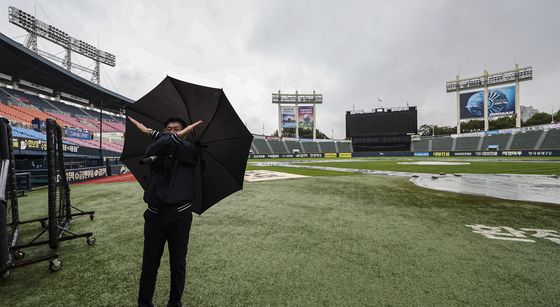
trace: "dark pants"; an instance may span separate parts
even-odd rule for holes
[[[147,210],[144,214],[145,223],[144,232],[144,244],[143,259],[138,301],[138,306],[152,306],[152,299],[154,294],[157,275],[166,240],[168,244],[169,251],[171,280],[168,306],[181,306],[181,299],[185,285],[186,259],[189,235],[192,219],[192,214],[190,210],[179,213],[175,211],[163,212],[157,214]]]

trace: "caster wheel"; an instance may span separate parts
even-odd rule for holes
[[[90,245],[90,246],[95,244],[96,240],[97,239],[93,236],[89,236],[91,237],[87,237],[87,244]]]
[[[54,259],[50,261],[49,266],[49,270],[52,272],[56,272],[60,270],[62,266],[62,261],[58,259]]]
[[[23,259],[25,257],[25,253],[21,251],[17,250],[19,251],[15,251],[14,254],[15,259],[18,260]]]
[[[94,215],[92,214],[90,214],[89,218],[90,216],[90,220],[93,220],[94,219]]]

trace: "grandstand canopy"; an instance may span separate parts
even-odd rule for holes
[[[28,49],[19,43],[0,33],[0,73],[9,75],[16,81],[22,79],[43,86],[53,89],[56,92],[63,92],[89,100],[94,105],[99,108],[103,99],[103,108],[118,111],[134,101],[111,91],[89,81],[44,58]]]

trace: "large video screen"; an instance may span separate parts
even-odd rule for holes
[[[346,133],[347,137],[352,137],[384,135],[395,135],[411,133],[417,133],[417,109],[413,109],[406,111],[382,112],[355,114],[346,113]]]
[[[296,107],[294,106],[282,106],[281,108],[282,124],[282,128],[295,128],[296,126]]]
[[[301,129],[313,129],[313,115],[314,111],[313,106],[300,106],[298,107],[299,119],[299,126],[297,126]]]
[[[504,116],[515,114],[515,86],[510,86],[501,88],[491,89],[488,90],[488,117]],[[460,119],[484,118],[484,91],[478,91],[476,92],[465,93],[460,95]]]

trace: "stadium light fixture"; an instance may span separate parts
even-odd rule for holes
[[[38,19],[31,15],[10,5],[9,10],[9,22],[22,28],[28,32],[28,36],[25,42],[26,47],[43,56],[62,63],[66,69],[71,70],[72,67],[91,73],[93,81],[99,84],[100,78],[99,64],[101,63],[113,67],[116,65],[116,56],[108,52],[99,49],[81,40],[74,38],[63,31]],[[38,50],[37,45],[37,37],[41,37],[66,49],[67,53],[64,59],[59,58],[54,55]],[[71,63],[71,52],[77,53],[95,61],[95,70],[83,69],[84,67]]]

